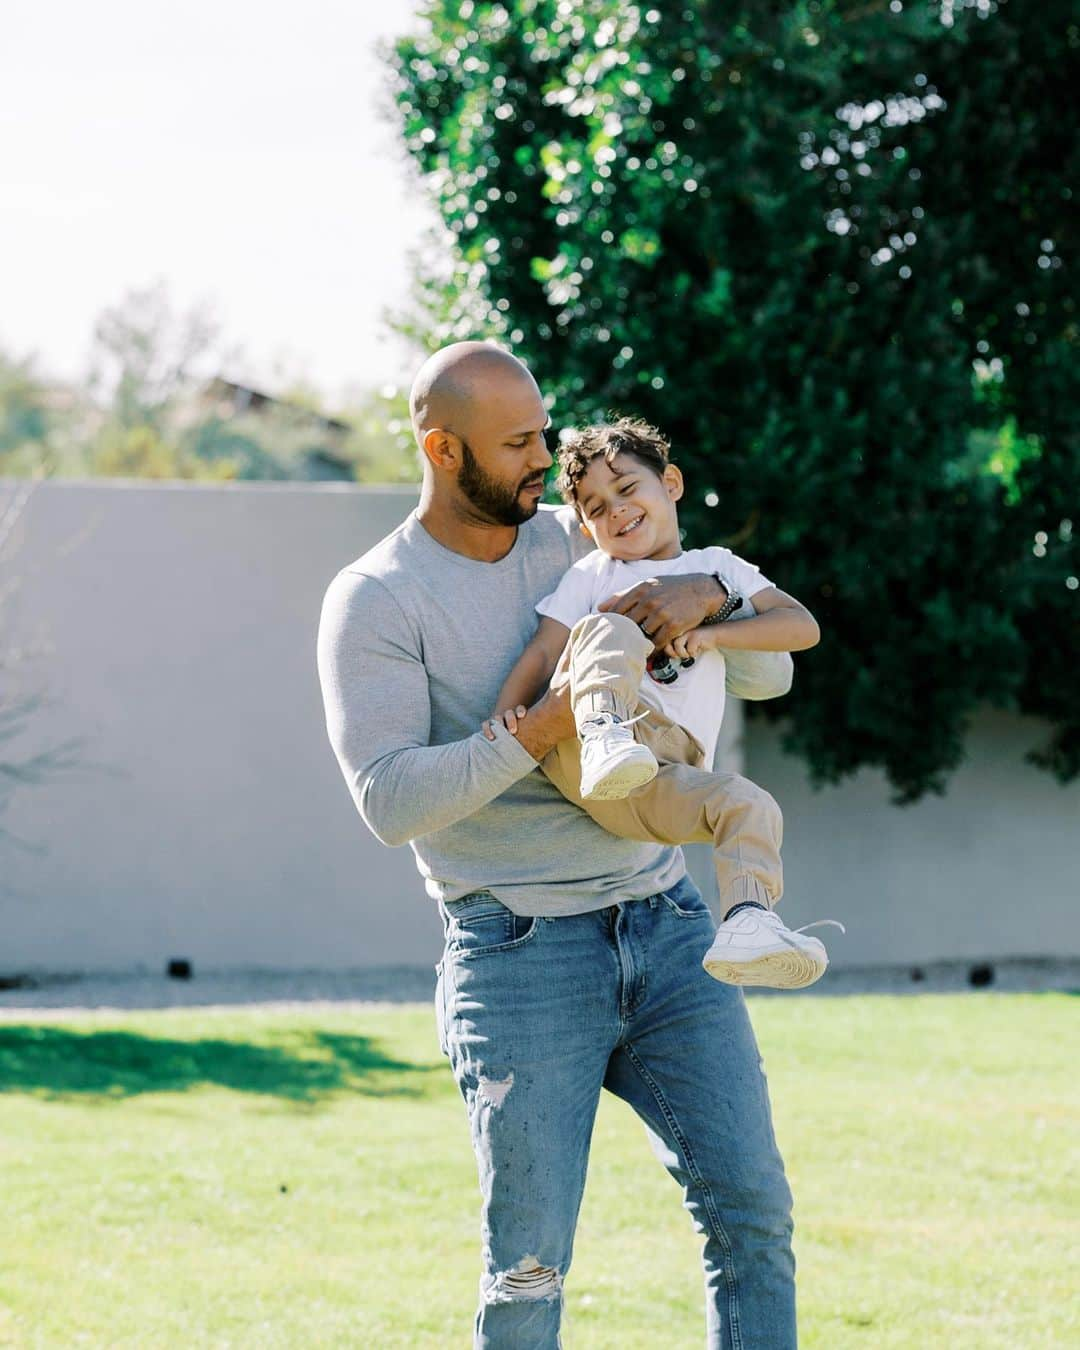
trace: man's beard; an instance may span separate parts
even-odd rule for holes
[[[497,524],[507,526],[516,526],[532,518],[538,510],[539,499],[524,505],[519,500],[520,491],[529,483],[542,482],[542,475],[532,475],[511,488],[493,479],[479,464],[468,445],[462,440],[462,465],[457,482],[463,494],[475,508]]]

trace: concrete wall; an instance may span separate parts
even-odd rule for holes
[[[976,718],[967,745],[967,759],[950,781],[945,797],[929,797],[910,807],[893,807],[883,774],[866,770],[837,787],[814,792],[801,762],[781,752],[779,731],[753,722],[746,740],[745,773],[769,789],[782,805],[785,821],[786,921],[793,926],[823,917],[839,918],[847,926],[847,937],[819,929],[836,964],[906,964],[948,959],[1080,956],[1080,783],[1063,788],[1052,777],[1023,762],[1026,753],[1046,739],[1047,727],[1036,721],[988,711]]]
[[[26,753],[80,737],[79,770],[17,793],[0,823],[29,848],[0,839],[0,969],[118,970],[184,955],[204,967],[340,968],[435,961],[441,930],[406,849],[386,850],[367,834],[353,808],[326,740],[313,654],[320,599],[332,574],[393,528],[414,505],[414,491],[327,485],[193,485],[100,482],[38,484],[0,550],[3,649],[27,653],[14,669],[20,686],[47,696],[15,748]],[[890,807],[882,780],[867,772],[843,787],[813,794],[799,763],[780,754],[775,732],[751,723],[745,746],[747,771],[776,794],[785,810],[789,922],[836,916],[849,925],[849,936],[829,941],[836,965],[1015,955],[1080,956],[1080,926],[1074,921],[1080,788],[1062,789],[1021,762],[1040,728],[998,716],[979,719],[967,764],[945,797],[902,810]],[[0,483],[0,518],[23,488]],[[707,884],[709,857],[697,849],[691,869]]]
[[[414,489],[361,490],[338,485],[167,485],[47,482],[34,491],[4,555],[4,573],[18,582],[8,609],[19,634],[50,649],[24,665],[26,679],[43,687],[52,704],[33,719],[33,745],[82,736],[84,770],[18,794],[4,824],[42,853],[0,846],[0,968],[120,969],[142,961],[156,970],[171,953],[205,966],[339,967],[434,959],[441,925],[421,887],[409,849],[387,850],[368,835],[353,807],[326,739],[315,662],[315,638],[322,595],[333,574],[397,525],[416,502]]]

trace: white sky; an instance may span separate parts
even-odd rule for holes
[[[228,342],[243,349],[233,374],[274,387],[284,373],[308,377],[335,399],[346,384],[365,387],[408,376],[415,359],[385,330],[380,311],[405,300],[408,290],[407,254],[434,213],[422,198],[394,129],[377,110],[385,74],[372,49],[379,38],[409,32],[416,0],[192,0],[169,6],[159,0],[7,0],[0,49],[0,347],[17,357],[36,353],[41,371],[76,378],[86,367],[94,319],[132,288],[164,280],[177,310],[208,301]]]

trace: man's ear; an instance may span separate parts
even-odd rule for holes
[[[423,452],[434,468],[445,471],[455,471],[461,464],[460,440],[453,432],[440,428],[432,428],[425,432],[421,444]]]
[[[676,465],[669,463],[665,468],[663,478],[664,485],[670,499],[675,502],[679,501],[684,493],[684,481],[681,471]]]

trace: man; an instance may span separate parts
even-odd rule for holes
[[[430,357],[413,384],[410,409],[425,468],[420,504],[404,524],[336,577],[325,598],[319,637],[319,665],[331,742],[362,818],[384,844],[411,844],[429,894],[440,903],[447,938],[436,998],[441,1042],[467,1104],[482,1190],[483,1272],[473,1345],[491,1350],[558,1347],[563,1282],[570,1260],[595,1111],[602,1085],[629,1102],[643,1119],[655,1151],[679,1184],[704,1244],[709,1346],[788,1350],[796,1344],[789,1191],[772,1131],[767,1092],[742,993],[705,975],[699,964],[714,931],[708,909],[687,877],[680,849],[610,836],[558,793],[536,768],[550,749],[576,732],[565,689],[556,682],[519,723],[516,736],[497,723],[492,741],[481,732],[499,688],[535,628],[534,607],[586,546],[569,511],[537,510],[550,457],[544,442],[548,411],[528,370],[508,353],[485,343],[458,343]],[[679,576],[641,585],[610,602],[661,646],[720,609],[728,596],[715,577]],[[786,653],[731,653],[727,688],[741,697],[771,697],[790,687],[791,659]]]

